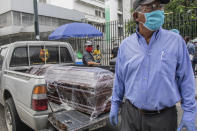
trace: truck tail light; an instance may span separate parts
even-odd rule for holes
[[[36,86],[33,91],[32,96],[32,109],[36,111],[44,111],[48,109],[48,101],[46,93],[47,93],[47,90],[45,86]]]

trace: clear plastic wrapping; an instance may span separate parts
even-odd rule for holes
[[[99,68],[95,67],[83,67],[73,66],[51,65],[42,65],[44,66],[39,66],[31,68],[29,72],[29,73],[39,75],[44,75],[47,83],[48,92],[49,100],[58,104],[64,104],[68,105],[77,110],[87,114],[91,115],[91,118],[95,117],[110,110],[110,104],[111,106],[110,100],[112,91],[114,75],[113,73],[104,69]]]

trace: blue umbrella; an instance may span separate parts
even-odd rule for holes
[[[103,33],[102,33],[94,27],[92,25],[84,23],[75,23],[77,22],[74,23],[66,24],[59,27],[49,36],[49,40],[53,40],[64,39],[74,37],[96,37],[103,36]]]

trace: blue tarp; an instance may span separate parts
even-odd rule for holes
[[[74,23],[66,24],[59,27],[49,36],[49,40],[53,40],[64,39],[74,37],[98,37],[103,36],[103,33],[102,33],[97,29],[91,25],[90,24],[82,23],[75,23],[77,22]]]

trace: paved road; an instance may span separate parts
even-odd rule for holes
[[[5,123],[4,114],[3,108],[0,104],[0,131],[7,131]],[[109,126],[107,126],[104,128],[97,130],[95,131],[118,131],[118,129],[112,127],[108,125]],[[178,121],[180,122],[182,114],[182,112],[179,104],[177,104],[178,114]],[[27,128],[23,131],[33,131],[31,129]],[[197,122],[196,120],[196,124],[197,126]]]

